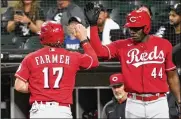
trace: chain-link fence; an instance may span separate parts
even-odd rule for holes
[[[110,16],[115,22],[119,24],[120,28],[121,29],[122,29],[124,24],[125,24],[125,20],[126,16],[131,10],[139,8],[141,5],[145,5],[150,8],[150,9],[152,13],[151,20],[152,18],[152,25],[151,34],[156,34],[159,36],[163,36],[165,25],[169,26],[169,17],[170,7],[179,2],[178,0],[173,0],[169,1],[163,0],[131,0],[121,1],[117,0],[109,1],[103,0],[105,1],[96,0],[98,1],[92,1],[103,5],[105,8],[109,10]],[[13,35],[11,34],[15,32],[13,32],[9,33],[7,30],[8,19],[6,15],[3,15],[6,13],[6,9],[11,6],[14,6],[17,1],[8,1],[3,0],[2,3],[3,11],[1,11],[2,15],[1,16],[1,24],[2,46],[6,46],[1,48],[9,48],[7,49],[15,48],[11,42],[11,38],[13,38]],[[45,19],[43,20],[47,20],[47,12],[48,12],[50,8],[52,8],[56,9],[57,7],[58,0],[45,0],[41,1],[37,1],[39,2],[45,16]],[[83,9],[86,3],[91,2],[87,0],[72,0],[72,1]],[[175,40],[176,38],[175,36],[171,37],[172,38],[168,37],[171,41],[175,45],[180,42],[180,38],[177,43]],[[124,33],[122,34],[117,33],[113,33],[113,38],[114,36],[125,35],[125,37],[128,37],[128,35]],[[172,35],[174,34],[172,29],[172,31],[168,32]],[[116,37],[114,40],[121,38],[121,36],[120,37]],[[7,43],[9,45],[6,47]],[[164,28],[161,27],[164,26]]]

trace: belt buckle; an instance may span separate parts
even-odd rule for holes
[[[137,95],[135,93],[131,93],[132,97],[132,99],[136,100]]]
[[[141,96],[141,100],[144,101],[144,96]]]
[[[160,95],[160,93],[156,93],[156,96],[159,97]]]

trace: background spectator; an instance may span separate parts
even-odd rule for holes
[[[158,25],[157,27],[153,20],[153,18],[152,20],[153,14],[150,6],[143,4],[141,5],[136,9],[146,11],[149,15],[152,21],[151,20],[152,24],[151,29],[149,34],[154,34],[158,28]]]
[[[68,22],[69,25],[67,26],[68,34],[65,38],[64,43],[66,49],[78,50],[80,47],[80,40],[78,40],[75,36],[75,28],[77,24],[82,24],[82,22],[80,18],[76,16],[75,17],[71,17]]]
[[[176,4],[170,8],[169,17],[169,23],[164,23],[164,24],[160,26],[159,30],[157,31],[155,35],[160,36],[158,37],[162,37],[169,40],[172,44],[172,46],[174,46],[179,43],[180,43],[181,39],[181,3],[178,3]]]
[[[7,29],[8,32],[14,32],[15,34],[15,36],[12,41],[13,41],[13,43],[17,44],[19,48],[25,48],[25,49],[29,46],[27,45],[31,45],[32,39],[34,43],[35,42],[39,43],[39,40],[37,36],[36,36],[38,31],[39,31],[44,19],[44,15],[42,9],[40,8],[37,0],[19,0],[15,5],[14,7],[10,7],[4,15],[8,20]]]
[[[121,119],[125,118],[125,108],[127,96],[127,92],[125,92],[124,87],[124,82],[123,75],[119,73],[111,75],[109,81],[110,79],[110,85],[112,89],[114,96],[111,101],[110,101],[103,107],[102,116],[101,118],[108,119]]]
[[[106,45],[111,43],[112,41],[111,42],[110,31],[113,29],[118,29],[120,28],[118,24],[112,19],[110,17],[111,11],[113,10],[107,9],[101,4],[91,3],[94,4],[96,5],[94,6],[98,6],[100,9],[101,10],[98,18],[97,23],[99,34],[100,39],[103,45]],[[89,34],[90,28],[88,28],[88,36],[90,36]]]
[[[74,16],[79,16],[77,17],[81,18],[83,26],[84,25],[86,25],[85,18],[83,11],[79,6],[72,2],[72,0],[57,0],[57,7],[55,8],[50,8],[47,13],[46,18],[46,20],[53,20],[62,24],[64,28],[65,33],[67,34],[67,30],[68,22],[69,19]]]

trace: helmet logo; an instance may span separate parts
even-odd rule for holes
[[[112,80],[113,82],[114,80],[114,82],[118,80],[118,78],[117,77],[113,77]]]
[[[133,16],[128,19],[132,22],[136,22],[136,17]]]
[[[57,32],[61,29],[58,28],[55,28],[54,30],[53,28],[53,32]]]

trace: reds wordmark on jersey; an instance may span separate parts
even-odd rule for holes
[[[166,71],[172,70],[176,68],[172,61],[172,47],[169,41],[154,36],[150,36],[150,37],[147,42],[140,43],[136,43],[134,42],[130,39],[123,41],[120,40],[110,45],[108,45],[108,50],[112,51],[111,52],[110,57],[114,56],[115,51],[117,55],[121,62],[122,70],[124,74],[125,82],[125,84],[127,88],[126,90],[130,92],[147,93],[167,92],[168,91],[167,78]]]
[[[158,50],[158,46],[154,46],[153,52],[152,50],[150,53],[146,52],[140,53],[141,52],[140,50],[136,48],[132,49],[129,52],[128,50],[127,56],[131,58],[126,61],[127,64],[131,64],[136,67],[138,67],[144,64],[153,64],[153,63],[157,64],[161,64],[165,62],[164,53],[164,51],[163,50],[159,51]]]

